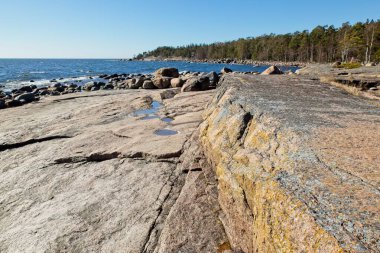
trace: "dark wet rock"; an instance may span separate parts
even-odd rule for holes
[[[51,82],[57,82],[57,80],[56,79],[52,79],[52,80],[49,81]]]
[[[96,91],[100,89],[100,86],[93,86],[91,89],[91,91]]]
[[[283,74],[283,73],[278,67],[273,65],[274,66],[271,66],[261,73],[261,75],[270,75]]]
[[[32,93],[26,93],[19,95],[14,99],[20,101],[24,103],[29,103],[34,101],[35,99],[35,95]]]
[[[27,92],[31,92],[34,90],[30,87],[32,86],[26,85],[28,86],[24,86],[19,89],[20,91]]]
[[[155,89],[157,88],[151,80],[147,80],[145,81],[144,82],[142,88],[145,89]]]
[[[179,74],[178,69],[174,68],[161,68],[156,71],[155,70],[154,76],[159,77],[170,77],[175,78],[179,77]]]
[[[223,69],[222,67],[221,73],[224,74],[234,72],[232,70],[226,67],[224,67]]]
[[[166,90],[160,93],[160,96],[162,100],[167,99],[173,98],[176,95],[181,91],[178,89],[172,89],[168,90],[170,89]]]
[[[100,84],[99,86],[97,82],[94,82],[90,81],[92,82],[87,82],[83,87],[83,89],[87,91],[91,91],[93,89],[91,88],[97,87],[97,89],[100,89]]]
[[[107,84],[102,88],[106,90],[110,90],[114,89],[114,85],[110,83]]]
[[[219,81],[219,77],[217,73],[213,71],[211,72],[206,75],[210,80],[210,86],[217,86],[217,85]]]
[[[180,87],[182,87],[185,81],[181,78],[175,78],[171,79],[171,87],[175,88]]]
[[[130,79],[134,81],[132,82],[130,82],[129,87],[131,89],[137,89],[143,86],[144,80],[144,78],[141,77],[137,78]]]
[[[61,93],[57,91],[52,91],[51,90],[50,95],[54,96],[58,96],[62,94]]]
[[[30,80],[31,83],[36,82],[34,80]]]
[[[0,99],[0,109],[2,109],[6,108],[5,100],[4,99]]]
[[[5,101],[5,103],[6,107],[11,108],[9,107],[14,107],[21,106],[22,104],[22,102],[18,100],[9,100]]]
[[[170,77],[157,77],[152,80],[154,85],[158,88],[160,89],[169,88],[171,84],[170,82],[172,78]]]
[[[200,76],[202,77],[195,77],[188,79],[181,89],[182,92],[195,91],[201,91],[209,89],[210,84],[210,80],[209,78],[205,76]]]

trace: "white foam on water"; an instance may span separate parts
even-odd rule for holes
[[[38,87],[49,86],[55,83],[68,83],[77,81],[82,82],[86,80],[92,81],[91,80],[88,76],[84,76],[82,77],[70,78],[56,79],[57,82],[50,82],[50,80],[46,79],[34,80],[34,82],[26,81],[14,81],[3,83],[5,90],[11,90],[19,88],[23,86],[30,85],[35,85]],[[97,77],[92,77],[95,78]]]

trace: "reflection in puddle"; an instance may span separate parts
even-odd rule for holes
[[[132,114],[135,116],[144,115],[153,114],[157,113],[157,112],[161,106],[161,104],[159,102],[155,101],[153,101],[150,108],[149,109],[145,109],[137,110]]]
[[[166,118],[162,118],[161,120],[167,123],[169,123],[173,121],[175,119],[168,117],[164,117]]]
[[[156,130],[154,133],[157,135],[164,136],[168,136],[178,134],[178,132],[173,130],[165,129],[159,129],[161,130]]]

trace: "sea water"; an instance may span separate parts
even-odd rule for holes
[[[135,74],[139,73],[144,74],[152,73],[159,68],[164,67],[174,67],[179,69],[179,71],[206,72],[214,71],[219,72],[223,67],[227,67],[235,71],[248,72],[252,71],[261,72],[268,66],[259,66],[231,64],[195,63],[190,62],[168,61],[126,61],[107,59],[0,59],[0,89],[6,90],[9,89],[15,89],[27,84],[34,84],[38,86],[45,86],[50,84],[50,80],[55,79],[59,82],[86,82],[92,77],[104,74]],[[291,69],[295,70],[296,68],[283,67],[283,70]],[[30,82],[32,79],[34,82]]]

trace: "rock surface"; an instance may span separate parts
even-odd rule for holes
[[[380,252],[380,231],[379,227],[380,213],[380,147],[379,143],[380,121],[379,104],[347,94],[334,87],[305,78],[290,76],[264,76],[228,75],[224,77],[218,92],[204,114],[205,120],[201,126],[201,141],[206,155],[217,174],[219,201],[224,214],[221,218],[233,249],[240,252]]]
[[[283,74],[283,73],[278,67],[273,65],[274,66],[271,66],[262,72],[261,75],[270,75]]]
[[[213,176],[208,175],[208,180],[201,170],[192,171],[191,164],[199,158],[187,153],[185,162],[181,154],[191,147],[187,142],[201,121],[201,112],[212,96],[212,91],[197,93],[182,93],[162,103],[159,90],[140,90],[126,91],[99,91],[95,93],[72,94],[58,97],[48,97],[37,103],[1,111],[0,162],[0,252],[176,252],[180,249],[190,249],[194,252],[214,252],[228,241],[218,217],[218,204],[215,199],[208,200],[206,180],[211,181]],[[175,135],[161,136],[154,133],[162,129],[177,131]],[[189,235],[186,229],[195,222]],[[171,122],[160,120],[170,116]]]

